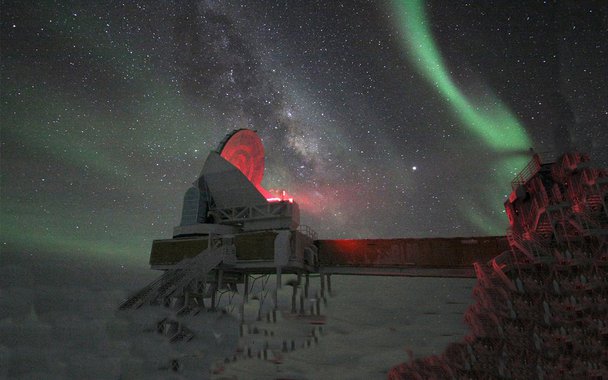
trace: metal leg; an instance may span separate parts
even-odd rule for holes
[[[210,309],[211,311],[215,311],[216,309],[216,297],[217,289],[215,284],[211,285],[211,302]]]
[[[278,291],[281,287],[281,268],[277,266],[276,279],[276,286],[275,286],[273,294],[274,310],[278,310]]]
[[[185,290],[184,293],[184,303],[182,307],[185,307],[183,308],[190,306],[190,292],[189,290]]]
[[[249,274],[246,273],[245,275],[244,284],[244,302],[248,302],[249,290]]]
[[[267,274],[268,275],[263,275],[258,278],[263,278],[262,283],[262,289],[260,293],[259,299],[260,303],[259,304],[257,320],[260,321],[262,320],[261,312],[262,312],[263,305],[265,301],[269,291],[269,289],[267,289],[269,280],[271,275]],[[257,279],[254,279],[254,283],[255,281]]]
[[[219,269],[217,273],[217,286],[218,290],[220,290],[222,289],[223,279],[223,270],[221,269]]]
[[[203,276],[202,280],[199,280],[196,285],[196,291],[199,295],[201,308],[203,309],[207,308],[205,306],[205,301],[204,301],[207,289],[206,286],[206,278],[204,277]]]
[[[299,299],[300,303],[299,312],[300,314],[304,314],[304,292],[302,288],[301,289],[300,287]],[[298,273],[298,285],[301,287],[302,281],[302,274],[300,273]]]
[[[215,311],[217,306],[216,301],[215,295],[222,289],[223,275],[223,270],[219,269],[217,272],[217,280],[215,292],[213,294],[213,302],[212,300],[213,306],[213,310]]]
[[[246,272],[245,274],[244,281],[244,290],[243,295],[241,299],[240,309],[240,313],[241,323],[243,323],[245,319],[245,315],[244,306],[248,299],[249,286],[248,282],[249,276]]]
[[[325,298],[325,277],[323,273],[321,273],[320,276],[321,293],[320,296],[321,298]]]
[[[291,313],[294,314],[296,313],[296,302],[297,286],[296,284],[292,284],[292,288],[291,307]]]

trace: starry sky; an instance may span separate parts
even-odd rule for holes
[[[508,224],[501,204],[510,190],[510,180],[530,159],[530,151],[586,150],[599,165],[608,165],[608,6],[602,1],[457,2],[425,1],[110,1],[3,1],[1,10],[0,197],[2,252],[92,255],[127,263],[146,263],[152,239],[171,237],[172,228],[179,223],[183,194],[199,174],[207,154],[234,128],[255,128],[266,146],[265,188],[285,188],[301,206],[303,223],[314,227],[322,238],[369,238],[501,235]]]

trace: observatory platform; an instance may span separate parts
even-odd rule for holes
[[[244,284],[246,294],[251,275],[276,274],[275,301],[277,289],[281,287],[281,274],[297,274],[299,284],[303,276],[315,275],[321,278],[322,289],[331,287],[330,275],[428,276],[433,277],[475,277],[473,262],[484,262],[508,249],[508,239],[498,236],[450,238],[398,239],[320,240],[311,228],[300,224],[300,212],[297,202],[284,191],[269,191],[261,185],[264,172],[264,146],[254,130],[240,129],[228,134],[220,143],[217,149],[209,153],[199,177],[185,193],[180,224],[174,228],[172,238],[153,241],[150,259],[151,268],[166,271],[162,277],[125,302],[120,308],[137,307],[145,303],[161,304],[173,297],[194,298],[199,305],[205,296],[225,288],[233,289]],[[210,306],[215,308],[215,299]]]
[[[219,239],[222,245],[234,246],[236,258],[228,265],[223,262],[224,269],[234,272],[300,273],[426,276],[455,277],[474,277],[473,261],[486,261],[508,249],[507,238],[499,236],[453,238],[430,238],[319,240],[311,227],[300,225],[299,205],[283,191],[277,196],[261,186],[264,168],[264,147],[254,131],[242,129],[228,134],[222,141],[216,151],[211,152],[198,179],[185,194],[181,224],[174,228],[172,239],[154,240],[149,261],[152,269],[165,270],[171,269],[181,261],[202,254],[209,246],[210,239]]]

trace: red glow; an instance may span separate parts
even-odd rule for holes
[[[287,201],[291,203],[293,203],[293,198],[283,199],[274,197],[272,198],[267,198],[267,201],[270,202],[278,202]]]
[[[240,170],[255,186],[259,188],[263,178],[265,162],[264,161],[264,148],[260,139],[254,131],[250,130],[240,130],[231,137],[225,144],[221,152],[221,157],[225,159]]]
[[[276,202],[287,201],[291,203],[294,201],[293,197],[288,194],[285,190],[281,190],[271,189],[266,191],[271,195],[267,197],[267,201],[272,202]]]
[[[509,205],[505,205],[505,208],[508,219],[511,226],[513,226],[515,222],[515,218],[512,204],[507,204]]]
[[[270,202],[274,202],[287,201],[293,204],[294,200],[293,197],[288,195],[285,190],[266,190],[261,184],[263,178],[265,165],[264,154],[264,148],[260,138],[254,131],[243,129],[233,134],[223,146],[220,155],[241,171],[266,199]]]

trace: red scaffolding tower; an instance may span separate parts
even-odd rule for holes
[[[535,154],[532,160],[512,182],[512,192],[504,205],[510,224],[507,234],[510,249],[486,263],[475,263],[475,270],[478,280],[473,292],[475,303],[465,313],[465,322],[471,327],[471,334],[462,342],[452,344],[442,355],[415,361],[392,368],[389,379],[405,379],[413,373],[422,378],[439,378],[447,374],[452,378],[495,378],[528,379],[580,378],[593,379],[608,378],[608,170],[594,167],[586,154],[568,153],[559,157]]]

